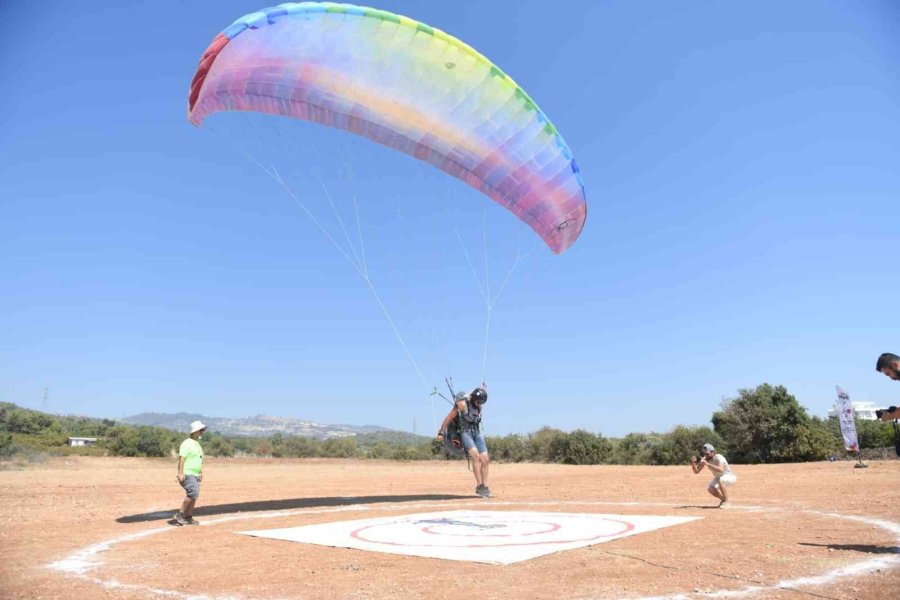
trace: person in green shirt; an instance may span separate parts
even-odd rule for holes
[[[180,526],[187,525],[195,525],[199,524],[192,516],[195,505],[199,495],[200,483],[202,479],[202,469],[203,451],[199,442],[207,426],[200,421],[193,421],[190,428],[190,436],[182,442],[178,455],[178,472],[175,480],[185,489],[186,495],[179,511],[173,517],[176,524]]]

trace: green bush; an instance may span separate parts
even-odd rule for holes
[[[722,438],[730,453],[728,460],[745,463],[763,463],[794,462],[825,459],[834,448],[830,438],[817,422],[809,417],[806,411],[784,387],[763,384],[753,389],[741,389],[738,397],[723,401],[722,410],[714,413],[712,420],[715,430]]]
[[[716,433],[708,427],[702,426],[687,427],[683,426],[677,426],[670,432],[661,436],[659,442],[650,449],[650,464],[657,465],[675,465],[688,464],[692,456],[697,456],[701,447],[706,443],[710,443],[721,453],[726,455],[731,462],[732,458],[728,454],[728,447]]]
[[[493,461],[502,462],[519,463],[528,461],[531,455],[531,450],[529,446],[529,440],[527,436],[516,434],[513,434],[501,437],[490,437],[486,438],[486,443],[488,447],[490,456]]]
[[[623,438],[616,440],[611,440],[612,448],[608,461],[612,464],[632,465],[652,463],[652,454],[655,446],[661,443],[663,436],[655,433],[629,433]]]
[[[575,465],[592,465],[604,463],[611,451],[611,443],[601,436],[580,429],[573,432],[553,437],[548,447],[549,457],[551,462]]]

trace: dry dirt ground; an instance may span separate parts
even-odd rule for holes
[[[464,463],[331,460],[271,460],[207,459],[198,510],[199,527],[174,527],[167,522],[183,495],[174,478],[177,466],[172,459],[54,458],[38,464],[0,464],[0,598],[76,598],[273,599],[278,598],[429,599],[453,597],[491,599],[707,598],[711,597],[873,599],[900,598],[900,461],[870,462],[868,469],[857,469],[849,462],[734,467],[740,481],[732,490],[734,508],[720,511],[705,490],[708,474],[694,475],[688,467],[575,466],[515,464],[492,464],[491,486],[497,497],[486,501],[472,495],[474,485]],[[237,535],[241,531],[458,509],[697,516],[700,520],[504,566],[333,548]],[[50,567],[62,560],[69,570]]]

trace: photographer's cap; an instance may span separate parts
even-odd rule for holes
[[[702,446],[701,451],[705,453],[708,452],[715,452],[715,450],[714,446],[708,443]]]

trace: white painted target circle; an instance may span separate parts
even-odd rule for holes
[[[480,548],[582,543],[621,536],[634,529],[634,524],[625,518],[619,519],[599,515],[595,518],[585,519],[585,515],[578,515],[577,519],[564,514],[550,516],[543,514],[540,520],[530,519],[508,513],[487,514],[481,513],[458,518],[399,518],[395,520],[364,525],[350,532],[351,537],[363,542],[398,547],[436,547]]]

